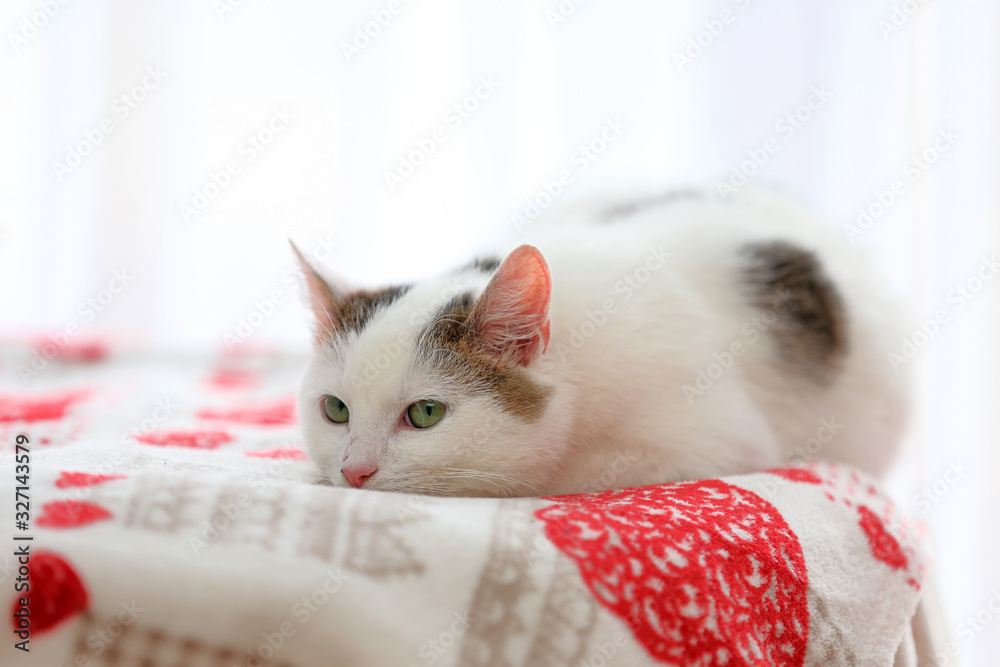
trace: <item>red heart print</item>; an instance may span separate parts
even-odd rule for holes
[[[29,423],[40,421],[61,420],[76,403],[87,396],[86,390],[47,396],[27,397],[8,395],[0,396],[0,423],[21,421]]]
[[[112,513],[99,505],[87,502],[75,500],[62,500],[46,503],[43,507],[43,513],[36,521],[38,526],[49,528],[68,528],[81,526],[112,517]]]
[[[284,459],[289,460],[304,461],[309,459],[303,450],[293,447],[283,448],[279,447],[266,450],[249,451],[245,452],[246,456],[258,458]]]
[[[107,358],[109,350],[107,345],[104,341],[95,339],[66,342],[60,345],[49,339],[39,339],[35,345],[36,353],[48,359],[56,359],[62,362],[73,363],[95,363]]]
[[[802,666],[808,637],[807,574],[801,545],[777,510],[757,494],[715,479],[549,499],[558,502],[535,513],[546,525],[546,535],[563,553],[576,561],[582,578],[597,600],[629,625],[636,638],[654,658],[675,665],[726,666]]]
[[[55,487],[60,488],[81,487],[90,486],[113,480],[124,479],[125,475],[109,475],[78,472],[61,471],[59,479],[55,483]]]
[[[910,565],[909,558],[898,540],[886,526],[887,521],[898,529],[898,520],[894,523],[890,518],[893,513],[891,502],[880,497],[873,484],[865,483],[854,469],[842,469],[830,463],[824,463],[824,475],[817,474],[816,466],[812,464],[807,468],[774,469],[767,471],[793,481],[825,485],[829,490],[824,493],[830,501],[854,509],[859,516],[858,524],[866,536],[873,557],[897,570],[907,570]],[[919,580],[911,577],[907,582],[919,590]],[[885,521],[867,503],[883,510]]]
[[[781,468],[779,469],[772,469],[765,472],[767,472],[782,477],[790,481],[800,482],[812,484],[823,484],[823,479],[813,471],[806,468]]]
[[[856,508],[860,516],[859,523],[867,538],[874,557],[895,569],[905,569],[908,565],[908,560],[899,543],[886,529],[884,524],[880,518],[866,506],[862,505]]]
[[[234,440],[233,436],[223,431],[161,431],[142,434],[134,436],[137,441],[146,444],[160,446],[173,446],[197,449],[215,449],[222,444],[230,442]]]
[[[20,607],[20,597],[27,597],[31,623],[31,631],[36,635],[47,631],[62,622],[87,609],[89,602],[89,597],[86,589],[76,571],[61,557],[51,552],[40,551],[33,554],[30,559],[30,589],[14,598],[12,612],[12,627],[17,632],[19,617],[14,615]]]
[[[295,400],[293,396],[265,404],[231,409],[214,409],[208,408],[198,411],[197,416],[202,419],[223,421],[266,426],[279,425],[292,425],[296,423],[295,409]]]
[[[222,389],[245,389],[254,387],[260,383],[259,375],[257,372],[250,370],[230,368],[220,368],[207,381],[210,386]]]

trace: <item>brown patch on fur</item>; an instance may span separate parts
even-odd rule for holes
[[[783,241],[749,244],[741,250],[750,259],[743,271],[743,279],[751,287],[753,304],[763,310],[773,310],[778,316],[777,322],[769,329],[777,343],[780,355],[787,361],[798,366],[818,380],[825,380],[840,367],[848,348],[848,339],[845,310],[839,293],[824,273],[820,263],[812,252]]]
[[[499,267],[501,263],[500,259],[496,257],[480,257],[465,265],[458,270],[462,271],[475,270],[483,273],[490,274],[494,273]]]
[[[483,349],[477,339],[477,334],[469,320],[475,305],[475,299],[470,291],[456,297],[443,307],[435,319],[425,328],[420,337],[420,346],[425,357],[432,359],[441,368],[473,389],[483,388],[492,394],[502,408],[530,423],[539,420],[553,389],[536,383],[525,370],[519,366],[501,361]]]
[[[340,326],[345,331],[359,332],[365,328],[378,310],[391,304],[400,298],[410,289],[410,285],[403,285],[371,290],[361,290],[351,293],[338,303]]]

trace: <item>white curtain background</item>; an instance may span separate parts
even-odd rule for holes
[[[565,168],[573,176],[556,203],[599,190],[652,188],[725,181],[755,154],[762,163],[751,177],[796,192],[832,225],[856,224],[859,206],[875,212],[869,227],[853,239],[877,252],[893,285],[912,302],[914,334],[942,308],[950,316],[915,354],[922,371],[917,416],[910,451],[893,484],[900,502],[934,533],[937,578],[954,650],[946,664],[992,665],[1000,651],[1000,617],[987,606],[1000,592],[1000,307],[1000,279],[976,281],[982,262],[1000,251],[1000,5],[989,0],[855,0],[823,4],[781,0],[674,1],[522,0],[500,3],[406,0],[329,3],[310,0],[176,0],[170,3],[117,0],[6,0],[0,10],[0,329],[4,343],[24,343],[79,325],[77,340],[109,337],[119,345],[181,352],[223,349],[242,321],[257,323],[244,345],[302,353],[308,346],[306,313],[290,281],[289,236],[357,284],[412,279],[464,260],[484,238],[502,229]],[[99,294],[124,269],[128,283],[95,317],[84,318],[78,304]],[[421,144],[434,147],[413,173],[391,188],[385,176]],[[608,122],[622,128],[601,155],[581,161],[578,147],[601,135]],[[946,136],[936,156],[914,175],[912,160]],[[962,284],[971,296],[959,309],[955,290]],[[209,197],[191,215],[197,191]]]

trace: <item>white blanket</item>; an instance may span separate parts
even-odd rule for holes
[[[28,592],[17,592],[18,557],[0,557],[3,602],[12,613],[0,665],[183,666],[225,667],[258,665],[599,667],[603,665],[893,665],[914,664],[910,626],[926,571],[920,538],[870,480],[853,471],[827,463],[736,477],[549,499],[444,499],[335,488],[320,483],[301,450],[292,398],[302,360],[272,355],[182,359],[104,358],[100,350],[50,361],[33,376],[27,350],[3,349],[0,421],[3,487],[28,486],[29,516],[15,516],[14,491],[4,495],[5,524],[13,538],[6,553],[30,549]],[[21,433],[31,454],[27,477],[16,482],[15,444]],[[29,634],[17,635],[26,602]]]

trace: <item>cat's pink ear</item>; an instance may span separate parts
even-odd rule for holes
[[[544,352],[547,347],[550,335],[549,311],[552,282],[547,263],[539,250],[531,245],[522,245],[513,251],[502,263],[474,307],[469,319],[480,342],[489,352],[503,359],[526,365]]]
[[[291,240],[289,242],[298,260],[308,288],[310,306],[314,314],[316,322],[315,335],[315,341],[317,345],[330,338],[340,325],[340,311],[337,299],[337,293],[315,270],[304,257]]]

